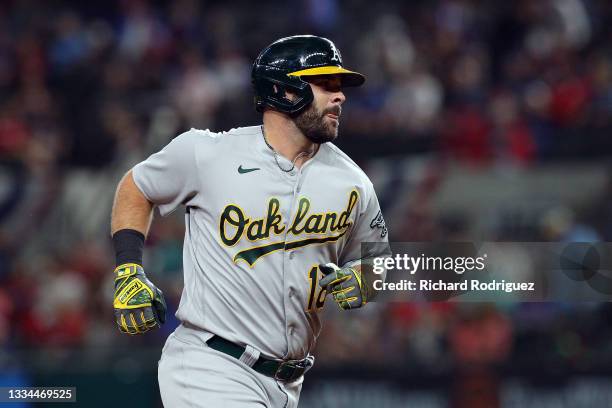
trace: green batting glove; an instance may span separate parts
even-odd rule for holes
[[[140,265],[131,263],[118,266],[115,270],[114,310],[117,324],[121,332],[133,335],[143,333],[158,327],[165,322],[166,304],[162,292],[149,281]]]
[[[366,283],[361,273],[353,268],[349,267],[341,268],[333,263],[328,263],[324,265],[319,265],[319,269],[322,273],[323,277],[319,282],[320,287],[327,290],[327,293],[331,293],[339,307],[344,310],[348,310],[361,307],[367,302],[366,295]]]

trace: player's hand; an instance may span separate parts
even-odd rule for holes
[[[324,265],[319,265],[320,270],[324,276],[319,282],[320,287],[327,290],[327,293],[331,293],[335,301],[341,309],[346,310],[358,308],[362,306],[366,303],[366,283],[363,278],[361,273],[353,268],[348,267],[344,268],[339,267],[333,263],[328,263]]]
[[[147,278],[142,267],[137,264],[129,263],[118,266],[115,270],[114,310],[117,324],[121,332],[132,334],[139,334],[158,327],[165,322],[166,305],[162,291],[154,286]]]

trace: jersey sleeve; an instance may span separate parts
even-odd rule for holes
[[[348,240],[340,255],[339,262],[342,267],[351,266],[358,263],[363,259],[375,257],[389,256],[391,253],[388,241],[388,231],[373,186],[369,182],[367,191],[364,198],[365,204],[362,210],[356,219],[354,227]],[[372,243],[372,245],[367,245],[367,252],[362,254],[362,243]]]
[[[157,205],[162,216],[169,214],[182,204],[187,205],[199,192],[198,183],[198,165],[196,157],[196,149],[197,139],[203,137],[197,132],[190,130],[176,137],[160,151],[153,154],[145,160],[136,165],[132,170],[134,182],[148,200]]]

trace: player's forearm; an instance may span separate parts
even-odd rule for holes
[[[149,202],[139,189],[134,182],[131,170],[120,181],[116,192],[112,210],[111,221],[111,234],[123,229],[132,229],[140,232],[146,237],[151,222],[153,211],[153,204]]]

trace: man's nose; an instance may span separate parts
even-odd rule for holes
[[[333,95],[332,102],[335,104],[341,104],[345,102],[346,98],[343,92],[341,91],[337,91],[339,92],[335,92],[334,97]]]

